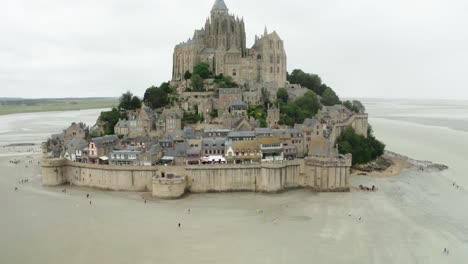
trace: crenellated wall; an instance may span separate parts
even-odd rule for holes
[[[177,198],[182,196],[186,191],[194,193],[243,191],[260,192],[278,192],[293,188],[310,188],[316,191],[348,191],[351,160],[351,156],[347,155],[333,158],[327,157],[310,157],[300,160],[266,163],[234,165],[167,166],[142,167],[97,165],[72,162],[64,159],[44,159],[42,165],[42,184],[54,186],[67,183],[75,185],[111,190],[134,191],[152,191],[153,196],[161,198]],[[171,174],[179,177],[172,179],[166,179]]]

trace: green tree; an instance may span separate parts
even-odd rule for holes
[[[122,94],[122,95],[119,100],[119,107],[120,109],[129,110],[130,106],[131,106],[131,102],[133,95],[130,91],[125,92],[127,93]]]
[[[354,108],[357,113],[364,113],[366,112],[366,108],[365,107],[361,102],[357,100],[353,100],[352,103]]]
[[[133,96],[133,97],[131,101],[131,107],[134,111],[136,109],[140,109],[142,107],[142,103],[141,99],[136,96]]]
[[[332,106],[338,104],[342,103],[341,102],[339,98],[336,94],[332,89],[328,87],[323,93],[322,95],[321,102],[324,105],[328,106]]]
[[[184,75],[184,78],[186,82],[186,89],[188,86],[188,81],[191,77],[193,75],[189,72],[191,71],[186,71]]]
[[[351,153],[353,157],[353,164],[364,164],[369,162],[383,155],[385,149],[385,145],[374,137],[371,126],[369,126],[367,138],[361,135],[357,135],[354,129],[350,127],[345,129],[338,139],[337,138],[338,149],[341,154]]]
[[[343,102],[343,105],[351,111],[352,111],[359,114],[360,113],[365,113],[366,110],[364,106],[361,102],[357,100],[353,100],[351,103],[351,101],[347,101]]]
[[[217,86],[219,88],[232,88],[239,87],[239,85],[235,82],[233,80],[231,76],[228,76],[224,77],[221,73],[219,76],[215,76],[215,78],[214,82]]]
[[[286,104],[282,104],[280,108],[281,113],[280,120],[280,124],[284,125],[293,126],[297,124],[303,123],[304,119],[308,118],[312,118],[317,113],[320,108],[320,104],[317,95],[313,91],[309,91],[302,97],[297,98],[294,102],[290,102]]]
[[[217,109],[213,109],[210,115],[211,115],[212,118],[217,118],[218,116],[218,110]]]
[[[203,78],[199,75],[194,73],[191,77],[191,84],[193,88],[194,91],[203,91],[204,89],[204,82]]]
[[[318,75],[314,74],[305,73],[305,72],[299,69],[296,69],[292,71],[292,73],[287,75],[288,79],[288,81],[292,84],[300,84],[300,85],[309,89],[313,91],[318,95],[322,95],[323,91],[322,82],[321,78]]]
[[[160,108],[166,106],[169,102],[168,95],[163,89],[153,86],[146,90],[144,97],[144,101],[146,105],[152,109],[155,109]]]
[[[137,96],[133,96],[133,94],[129,91],[125,92],[127,93],[122,94],[122,95],[119,100],[119,109],[124,110],[135,110],[141,108],[141,101]]]
[[[289,98],[289,96],[287,90],[284,88],[280,88],[277,93],[277,98],[279,102],[283,103],[287,103]]]
[[[264,107],[262,106],[249,106],[247,110],[247,113],[249,117],[253,117],[254,119],[258,120],[261,127],[267,127],[266,116],[267,118],[267,113]]]
[[[163,82],[160,86],[159,88],[163,90],[166,94],[169,94],[173,93],[173,89],[171,87],[169,82]]]
[[[203,114],[194,112],[184,112],[182,122],[185,124],[197,124],[198,122],[202,122],[204,121],[204,117]]]
[[[201,62],[195,66],[193,71],[193,75],[199,75],[201,78],[206,79],[211,77],[212,75],[212,74],[209,68],[209,64],[205,62]],[[192,75],[191,77],[193,77]]]
[[[99,118],[102,123],[103,123],[103,127],[105,135],[113,135],[114,133],[114,128],[117,123],[118,123],[119,119],[127,119],[128,117],[126,113],[124,112],[119,111],[117,108],[113,108],[111,111],[103,112],[102,111]]]

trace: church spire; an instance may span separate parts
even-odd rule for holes
[[[218,10],[228,12],[228,9],[224,1],[225,0],[216,0],[215,4],[213,6],[212,11]]]
[[[267,27],[265,26],[264,32],[264,36],[267,36],[268,34]]]

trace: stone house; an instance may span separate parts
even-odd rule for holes
[[[289,129],[281,129],[273,130],[274,137],[278,137],[283,144],[285,151],[285,157],[300,157],[300,158],[304,157],[304,140],[302,132],[296,129],[287,128]]]
[[[188,147],[187,152],[187,163],[190,164],[199,164],[199,163],[201,156],[202,144],[202,140],[200,139],[191,139],[187,140]]]
[[[160,116],[158,118],[156,122],[156,129],[161,132],[165,133],[167,132],[171,132],[182,129],[182,122],[183,114],[181,110],[177,108],[172,108],[174,109],[164,109]]]
[[[272,107],[269,106],[267,112],[267,116],[266,120],[269,127],[272,128],[278,128],[278,124],[280,119],[280,110],[274,105],[270,106]]]
[[[310,141],[312,137],[324,137],[324,127],[318,119],[314,118],[308,118],[304,120],[303,124],[296,124],[295,126],[295,130],[297,130],[301,132],[303,137],[303,149],[304,153],[309,153],[309,146],[308,142]]]
[[[134,111],[129,114],[128,127],[128,132],[127,136],[129,137],[148,136],[155,127],[155,115],[151,109],[147,107],[143,106],[141,109]]]
[[[225,151],[226,139],[224,138],[205,138],[203,139],[202,140],[202,154],[205,156],[216,155],[220,155],[224,156],[225,155]]]
[[[168,164],[179,166],[186,165],[187,163],[187,151],[189,148],[188,144],[184,142],[184,143],[176,143],[173,149],[166,150],[162,159],[163,163]]]
[[[284,154],[283,145],[278,137],[265,137],[258,139],[258,140],[260,144],[260,148],[262,159],[261,157],[262,162],[280,161],[284,160]]]
[[[129,150],[115,150],[110,153],[109,158],[109,164],[112,165],[121,166],[125,165],[136,166],[141,166],[139,158],[141,151],[128,149]]]
[[[242,100],[248,104],[253,106],[260,105],[261,103],[261,96],[259,92],[255,91],[250,91],[252,92],[243,92],[242,96],[243,98]]]
[[[65,152],[64,157],[69,160],[72,161],[81,161],[81,160],[83,156],[83,151],[88,145],[87,141],[83,140],[85,139],[74,138],[74,139],[69,140],[65,146]]]
[[[217,109],[223,111],[227,111],[234,102],[243,100],[242,99],[242,92],[240,88],[220,88],[218,92],[219,92],[218,102]]]
[[[88,144],[88,154],[89,162],[94,163],[100,163],[99,159],[102,159],[102,161],[106,161],[108,160],[108,156],[116,145],[118,144],[118,137],[115,135],[107,135],[109,136],[100,137],[91,139]]]
[[[88,134],[89,130],[87,126],[83,123],[77,123],[73,122],[67,129],[65,129],[63,133],[64,137],[64,141],[67,142],[73,139],[78,139],[82,140],[85,139]]]
[[[171,135],[170,134],[166,134],[163,139],[159,140],[159,142],[160,146],[164,149],[173,148],[174,146],[174,141]]]
[[[140,164],[144,166],[150,166],[155,165],[159,162],[163,155],[163,148],[158,144],[153,144],[147,151],[146,149],[141,152],[139,157],[140,161]]]
[[[260,148],[259,142],[256,140],[251,140],[247,141],[233,141],[227,148],[226,153],[226,159],[232,163],[245,163],[260,162],[261,158],[262,158]]]
[[[126,120],[122,119],[119,119],[119,120],[115,126],[114,129],[114,134],[121,136],[128,137],[130,128],[130,122]]]
[[[238,100],[238,101],[233,102],[230,107],[230,111],[231,115],[235,116],[239,116],[243,117],[247,116],[247,111],[248,105],[244,102],[242,100]]]

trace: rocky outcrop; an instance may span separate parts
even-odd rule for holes
[[[448,166],[442,164],[438,164],[428,161],[423,161],[417,160],[389,151],[385,151],[384,155],[366,164],[361,164],[353,165],[352,169],[354,175],[385,176],[394,176],[399,174],[404,169],[411,169],[421,171],[427,171],[427,172],[448,170]]]
[[[364,172],[372,172],[376,171],[381,172],[386,170],[395,163],[390,159],[383,156],[378,158],[377,159],[366,164],[357,164],[352,167],[353,170],[356,170]]]

